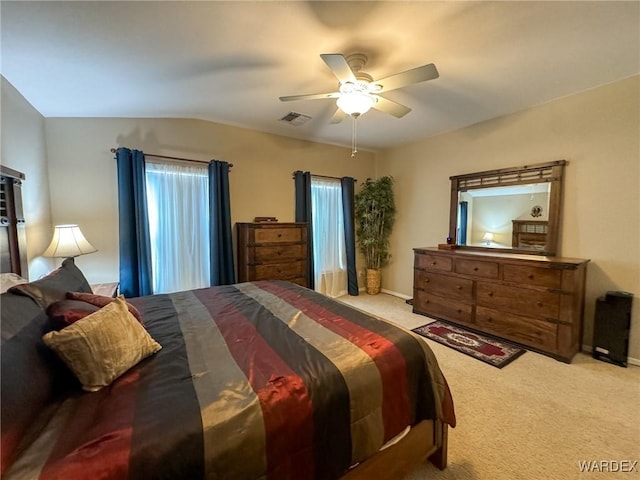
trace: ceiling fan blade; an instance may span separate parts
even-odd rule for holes
[[[401,118],[412,110],[408,107],[380,96],[375,96],[377,101],[372,107],[378,110],[392,115],[398,118]]]
[[[339,108],[337,108],[334,114],[331,118],[329,122],[331,124],[336,124],[341,122],[345,119],[347,115],[344,111]]]
[[[286,96],[278,97],[282,101],[306,100],[320,99],[333,98],[337,98],[341,95],[339,92],[333,92],[329,93],[313,94],[298,95]]]
[[[352,71],[343,55],[339,54],[320,54],[321,57],[337,78],[341,83],[345,83],[347,81],[355,82],[356,79]]]
[[[425,81],[434,79],[440,77],[435,65],[432,63],[429,64],[386,77],[372,82],[373,84],[382,86],[379,92],[385,92]]]

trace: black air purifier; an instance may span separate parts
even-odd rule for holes
[[[623,367],[627,366],[628,345],[630,328],[633,294],[626,292],[610,291],[603,297],[599,297],[596,301],[593,341],[593,358],[610,362]]]

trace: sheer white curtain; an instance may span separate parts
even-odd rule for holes
[[[340,180],[328,179],[311,176],[312,219],[314,262],[315,290],[331,297],[336,297],[347,293],[347,270],[342,201]]]
[[[153,293],[166,293],[209,286],[209,232],[208,179],[206,166],[146,163],[146,179],[149,221],[151,242],[153,289]]]

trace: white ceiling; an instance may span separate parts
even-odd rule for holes
[[[384,96],[414,109],[401,120],[375,110],[358,119],[359,148],[378,149],[457,129],[640,73],[640,1],[498,2],[471,1],[353,2],[282,1],[253,2],[163,1],[99,2],[1,1],[1,72],[44,117],[174,117],[197,118],[283,135],[350,146],[351,122],[328,124],[336,103],[329,99],[282,103],[278,96],[336,91],[337,80],[318,55],[322,53],[365,53],[370,59],[364,70],[375,79],[433,62],[440,72],[440,78],[390,92]],[[277,120],[291,111],[312,116],[312,120],[301,126],[293,126]]]

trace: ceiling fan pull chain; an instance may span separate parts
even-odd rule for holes
[[[353,159],[357,153],[357,132],[356,123],[358,116],[354,115],[352,115],[353,122],[352,123],[352,151],[351,156]]]

